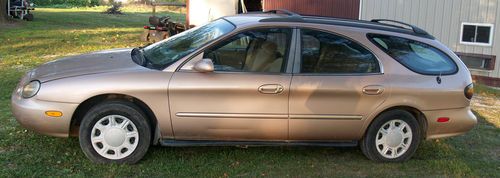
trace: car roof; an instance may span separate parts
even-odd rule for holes
[[[274,23],[278,22],[301,23],[308,23],[328,25],[346,26],[351,27],[374,30],[379,30],[398,33],[407,34],[430,39],[435,39],[434,37],[425,31],[413,25],[397,21],[384,19],[376,19],[369,21],[327,17],[315,16],[304,16],[288,11],[284,10],[273,10],[266,12],[254,12],[223,17],[232,23],[237,26],[249,24],[254,23]],[[286,13],[276,13],[281,11],[283,11]]]

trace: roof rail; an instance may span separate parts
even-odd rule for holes
[[[402,22],[394,20],[386,19],[374,19],[370,22],[380,23],[393,26],[396,26],[394,25],[383,23],[381,22],[389,22],[406,26],[411,28],[411,30],[415,33],[425,35],[429,35],[429,33],[422,29],[416,26]],[[402,28],[404,28],[403,26]]]
[[[264,13],[272,13],[277,14],[279,12],[286,14],[290,16],[296,16],[300,17],[301,15],[291,11],[284,9],[271,9],[273,10],[264,11]]]
[[[277,9],[275,10],[270,10],[262,12],[264,13],[271,13],[278,14],[278,12],[288,15],[287,17],[283,17],[269,18],[260,20],[260,22],[304,22],[304,20],[301,15],[284,9]]]
[[[299,14],[283,9],[278,9],[274,10],[269,10],[262,13],[272,13],[276,14],[281,13],[288,15],[286,16],[282,16],[262,19],[258,22],[289,22],[312,23],[316,23],[336,25],[364,28],[374,29],[395,32],[413,35],[431,39],[436,39],[434,37],[424,30],[420,28],[413,25],[398,21],[386,19],[374,19],[370,21],[360,20],[347,19],[327,17],[315,16],[302,16]],[[381,23],[383,22],[390,22],[399,25],[395,25],[388,23]],[[405,28],[404,26],[408,27],[410,28]]]

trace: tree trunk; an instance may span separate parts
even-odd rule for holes
[[[9,0],[0,0],[0,23],[4,23],[7,22],[8,18],[7,11],[7,1]]]

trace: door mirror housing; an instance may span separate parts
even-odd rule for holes
[[[214,70],[214,65],[211,59],[207,58],[205,58],[199,61],[194,64],[193,69],[199,72],[205,73],[208,72],[213,72]]]

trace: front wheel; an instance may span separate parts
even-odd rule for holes
[[[80,145],[83,151],[88,158],[95,162],[102,163],[118,163],[133,164],[139,161],[145,154],[150,146],[151,134],[150,126],[143,112],[136,106],[129,102],[116,100],[104,102],[92,108],[84,117],[80,126],[79,135],[80,141]]]
[[[375,119],[368,129],[365,136],[361,142],[360,146],[364,154],[371,160],[383,162],[400,162],[408,160],[415,152],[421,140],[421,135],[418,122],[412,114],[403,110],[392,110],[383,113]]]

